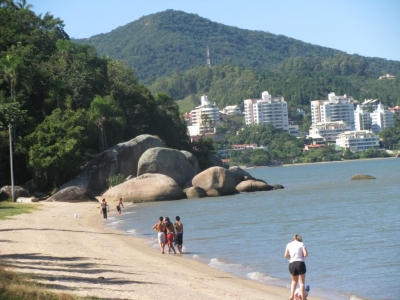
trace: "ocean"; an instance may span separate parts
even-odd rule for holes
[[[384,299],[398,299],[400,292],[400,282],[397,278],[400,271],[400,176],[400,158],[379,159],[260,168],[246,170],[253,176],[264,180],[270,184],[282,184],[285,188],[281,190],[240,194],[222,197],[146,203],[126,205],[121,215],[113,216],[106,221],[109,227],[124,231],[128,235],[145,237],[150,247],[158,248],[156,234],[151,228],[161,216],[168,216],[173,221],[178,214],[184,226],[184,256],[201,261],[217,269],[266,284],[287,287],[289,296],[290,278],[287,259],[283,257],[286,244],[291,241],[294,234],[301,234],[309,253],[306,262],[307,269],[306,282],[311,288],[311,295],[333,300]],[[356,174],[367,174],[377,178],[374,180],[350,181],[351,177]]]

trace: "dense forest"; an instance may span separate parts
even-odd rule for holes
[[[24,1],[18,3],[8,0],[0,3],[0,186],[10,183],[9,124],[13,125],[11,130],[16,184],[22,184],[32,179],[35,186],[46,188],[57,187],[75,175],[88,160],[105,149],[118,143],[129,140],[143,133],[157,135],[167,146],[178,149],[192,150],[186,131],[186,124],[180,119],[177,105],[170,96],[160,93],[154,95],[143,85],[138,82],[133,70],[121,61],[98,56],[93,46],[78,44],[70,41],[68,35],[64,30],[64,22],[50,14],[36,15]]]
[[[216,103],[220,109],[228,105],[240,105],[243,109],[243,100],[250,98],[260,98],[262,92],[266,90],[273,95],[282,95],[288,103],[289,107],[310,110],[310,100],[326,99],[329,93],[334,92],[338,95],[346,94],[361,102],[365,99],[379,99],[387,106],[400,105],[400,80],[377,80],[377,78],[369,78],[365,76],[351,75],[336,75],[332,72],[322,71],[312,71],[305,68],[297,69],[287,65],[289,61],[285,61],[276,71],[265,71],[246,69],[240,66],[224,65],[215,66],[210,69],[206,66],[200,66],[182,73],[176,72],[171,76],[158,79],[149,86],[152,93],[162,91],[167,93],[175,99],[182,99],[192,95],[193,106],[198,105],[201,94],[207,94],[210,100]],[[300,58],[288,59],[299,62],[304,61]]]
[[[134,68],[140,81],[146,83],[150,83],[161,77],[170,76],[176,71],[183,73],[200,65],[206,65],[206,45],[210,45],[211,65],[232,64],[248,69],[266,71],[274,71],[283,68],[295,69],[305,71],[319,71],[344,76],[355,75],[376,78],[387,73],[400,76],[400,62],[378,58],[364,57],[357,55],[349,55],[344,52],[307,43],[281,35],[277,35],[267,32],[246,30],[217,23],[193,14],[172,10],[168,10],[163,12],[152,14],[120,27],[108,33],[96,35],[86,39],[76,40],[80,43],[84,43],[95,46],[100,55],[108,55],[112,58],[122,59],[130,66]]]

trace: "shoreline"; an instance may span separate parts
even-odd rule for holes
[[[105,299],[154,299],[158,297],[177,297],[195,299],[260,299],[283,300],[288,298],[291,291],[287,288],[263,284],[259,282],[225,273],[204,263],[182,255],[161,254],[158,249],[152,248],[144,238],[128,236],[124,232],[107,228],[98,212],[99,203],[76,203],[42,202],[39,210],[32,213],[15,216],[11,219],[0,221],[1,242],[0,255],[0,263],[18,272],[33,274],[33,279],[51,285],[56,291],[72,293],[81,296],[96,296]],[[311,295],[310,300],[320,299]],[[75,213],[78,217],[74,218]]]

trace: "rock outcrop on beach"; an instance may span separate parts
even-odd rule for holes
[[[12,199],[12,186],[3,186],[0,190],[0,201],[3,201],[8,199]],[[29,191],[20,186],[14,186],[14,195],[15,199],[19,198],[20,197],[30,197]]]
[[[350,179],[353,180],[367,180],[376,179],[376,178],[370,175],[357,174],[355,175]]]
[[[139,176],[148,173],[159,174],[163,174],[173,179],[179,186],[183,187],[188,180],[192,179],[195,174],[195,172],[192,165],[196,165],[197,160],[194,156],[190,158],[192,162],[191,163],[186,155],[180,151],[172,149],[159,147],[149,149],[143,153],[138,162],[138,170],[137,175]]]
[[[221,167],[211,167],[198,174],[193,178],[192,183],[193,186],[202,188],[207,192],[214,189],[221,195],[231,195],[237,193],[236,186],[236,182],[235,178],[233,174],[227,170]]]
[[[132,203],[157,201],[170,200],[177,200],[185,198],[182,188],[171,178],[163,174],[153,174],[147,173],[124,182],[111,188],[105,192],[101,197],[104,198],[108,201],[118,201],[120,197],[125,202],[134,202]]]
[[[118,144],[102,152],[86,165],[80,175],[62,186],[61,189],[71,186],[78,186],[87,190],[96,195],[100,194],[108,188],[107,180],[110,175],[114,175],[121,174],[126,177],[130,175],[134,175],[136,176],[138,168],[138,162],[143,153],[149,149],[164,146],[160,140],[154,136],[145,134],[138,136],[130,141]]]
[[[210,153],[209,159],[213,166],[201,172],[197,158],[190,152],[177,150],[164,147],[162,142],[156,136],[146,135],[141,135],[129,141],[119,144],[104,151],[87,164],[79,176],[62,186],[60,191],[47,201],[90,201],[96,195],[102,195],[108,201],[116,201],[120,198],[128,202],[143,202],[169,200],[176,200],[187,198],[215,197],[235,194],[239,192],[264,191],[274,189],[271,185],[260,179],[255,178],[239,167],[232,167],[228,170],[222,167],[222,160]],[[108,180],[111,175],[121,175],[126,178],[125,182],[108,189]]]
[[[48,202],[88,202],[92,201],[99,202],[96,198],[92,193],[81,187],[75,186],[71,186],[73,187],[68,187],[59,191],[48,199],[44,201]]]

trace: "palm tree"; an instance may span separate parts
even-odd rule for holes
[[[13,101],[16,101],[17,86],[18,78],[18,69],[21,61],[18,57],[10,54],[6,55],[5,59],[3,62],[3,77],[6,82],[10,85],[10,94]]]
[[[31,10],[33,7],[33,5],[29,4],[28,5],[26,0],[22,0],[16,4],[16,8],[17,7],[20,9],[27,10]]]

